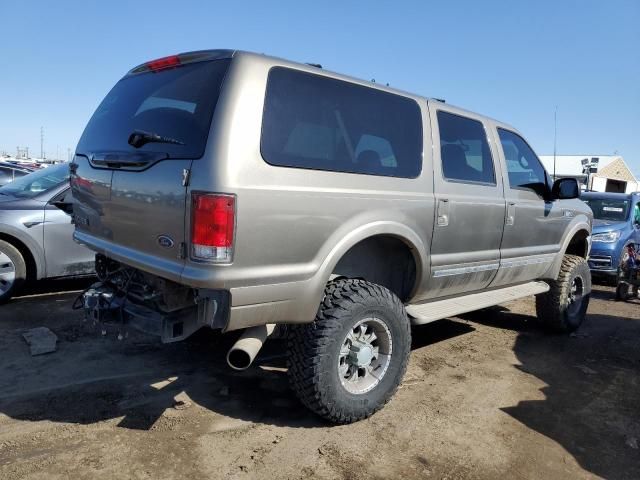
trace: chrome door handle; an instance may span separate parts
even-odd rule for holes
[[[438,201],[437,216],[437,226],[440,227],[449,226],[449,199],[441,199]]]
[[[513,226],[515,223],[515,215],[516,211],[515,207],[515,203],[508,203],[507,210],[506,220],[505,221],[505,225],[509,226]]]

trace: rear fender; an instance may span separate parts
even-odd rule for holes
[[[420,289],[420,285],[424,285],[429,275],[430,266],[426,248],[419,235],[405,224],[389,221],[378,221],[363,225],[352,230],[337,241],[311,280],[311,293],[307,295],[307,300],[303,309],[303,317],[309,321],[313,319],[324,294],[325,287],[340,259],[354,246],[363,240],[374,236],[383,235],[393,236],[404,242],[411,249],[416,265],[416,284],[414,288],[413,295]]]
[[[31,255],[34,261],[36,272],[36,279],[44,278],[46,274],[44,252],[43,248],[30,236],[19,230],[9,225],[3,225],[0,231],[0,238],[13,244],[12,239],[18,240],[20,242],[25,246]]]

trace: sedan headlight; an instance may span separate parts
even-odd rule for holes
[[[621,232],[619,230],[603,233],[594,234],[592,237],[592,241],[595,242],[611,243],[615,242],[620,238]]]

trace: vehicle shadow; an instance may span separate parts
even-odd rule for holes
[[[48,421],[87,424],[116,419],[119,427],[142,430],[150,430],[172,409],[181,410],[195,404],[217,414],[213,422],[228,423],[228,419],[292,427],[311,428],[329,425],[300,404],[289,387],[286,371],[285,341],[278,339],[269,340],[250,369],[242,372],[232,371],[225,363],[226,354],[239,335],[232,333],[224,335],[208,330],[201,330],[184,342],[162,345],[155,339],[116,325],[110,325],[102,336],[102,327],[83,322],[81,312],[75,311],[73,321],[62,323],[56,318],[49,326],[59,338],[59,351],[50,355],[31,357],[20,335],[23,330],[15,328],[0,336],[0,351],[5,352],[5,361],[0,362],[0,412],[12,418],[25,421]],[[413,329],[413,348],[421,348],[474,330],[471,326],[461,322],[445,320]],[[43,301],[35,297],[22,299],[16,304],[22,312],[31,311]],[[73,297],[61,292],[69,307]],[[56,302],[55,297],[47,297],[47,301]],[[118,341],[118,333],[127,337]]]
[[[77,311],[77,317],[53,329],[60,339],[58,353],[31,358],[17,328],[0,336],[0,412],[14,419],[33,422],[42,421],[90,424],[112,419],[121,428],[149,430],[163,421],[168,411],[201,407],[213,413],[212,428],[227,428],[229,422],[251,422],[298,428],[325,427],[331,425],[311,414],[298,402],[288,386],[283,340],[269,340],[252,368],[242,372],[233,372],[225,364],[226,353],[238,334],[221,335],[205,329],[184,342],[162,346],[154,339],[131,332],[122,342],[117,340],[118,327],[111,328],[104,337],[95,326],[81,322],[81,317]],[[513,348],[519,362],[516,368],[543,381],[544,400],[525,400],[502,410],[520,422],[560,444],[586,470],[605,478],[640,478],[640,457],[637,443],[640,437],[640,321],[615,316],[590,314],[585,325],[573,336],[546,334],[533,316],[514,313],[502,306],[463,315],[463,319],[492,328],[509,329],[518,333]],[[455,320],[442,320],[413,329],[412,349],[417,349],[475,331],[473,325]],[[43,302],[35,298],[25,298],[20,303],[23,308],[32,302],[32,309]],[[611,292],[595,291],[595,295],[611,298]]]
[[[35,295],[55,294],[83,290],[87,288],[98,279],[93,276],[82,276],[80,277],[53,279],[45,279],[37,281],[28,282],[19,294],[14,298],[18,299],[24,297]]]
[[[589,314],[585,324],[573,336],[548,334],[538,327],[535,317],[512,313],[504,307],[496,307],[466,315],[467,319],[494,328],[506,328],[519,332],[513,349],[520,363],[516,368],[543,381],[547,385],[542,388],[545,400],[525,400],[503,410],[521,423],[557,442],[572,455],[583,468],[601,477],[611,479],[640,479],[640,377],[640,320],[606,315]],[[596,290],[596,295],[604,295]]]
[[[473,332],[475,328],[469,324],[449,319],[445,319],[431,323],[413,327],[412,330],[412,351],[421,348],[446,340]]]

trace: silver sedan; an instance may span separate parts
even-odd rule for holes
[[[94,253],[86,248],[75,243],[72,238],[73,231],[71,197],[68,180],[69,176],[68,164],[60,164],[31,173],[0,188],[0,303],[4,303],[17,293],[27,280],[92,274],[94,267]]]

